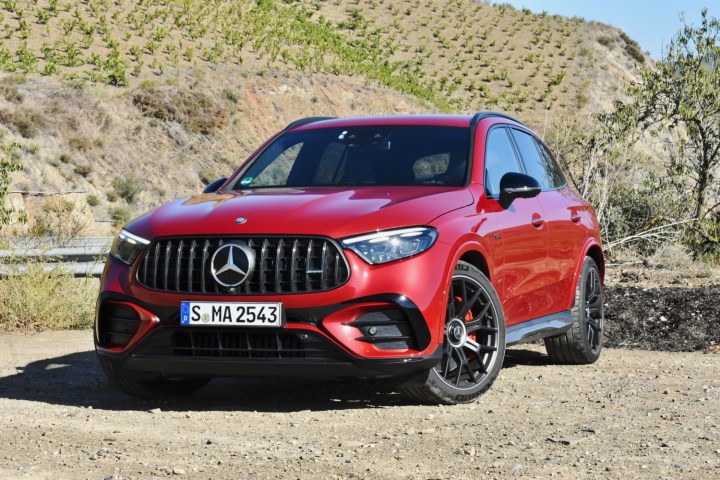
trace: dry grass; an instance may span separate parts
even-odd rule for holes
[[[0,331],[33,331],[90,328],[93,324],[95,300],[98,290],[98,280],[93,278],[83,278],[77,279],[57,268],[47,272],[42,264],[31,261],[13,262],[14,269],[25,273],[11,275],[0,280]]]

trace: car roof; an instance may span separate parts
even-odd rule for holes
[[[480,112],[473,115],[433,114],[372,116],[345,118],[313,117],[297,120],[286,127],[286,130],[308,130],[320,128],[347,127],[381,125],[423,125],[457,127],[468,127],[485,118],[497,117],[524,125],[518,120],[505,114],[497,112]]]

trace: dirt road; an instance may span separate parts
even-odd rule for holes
[[[96,365],[89,331],[0,336],[0,478],[228,478],[504,478],[512,475],[527,478],[720,478],[720,354],[607,350],[597,365],[578,367],[550,366],[538,346],[510,351],[498,381],[476,404],[451,407],[406,405],[397,395],[380,391],[374,384],[286,380],[249,379],[216,381],[192,399],[169,403],[144,403],[125,396],[110,388]]]

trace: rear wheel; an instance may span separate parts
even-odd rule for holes
[[[210,380],[210,378],[169,376],[161,374],[128,372],[118,367],[109,360],[98,354],[98,360],[101,367],[113,385],[124,392],[136,397],[146,399],[167,399],[192,394],[203,388]]]
[[[454,404],[471,402],[488,390],[497,376],[502,365],[505,349],[505,323],[500,301],[491,283],[481,271],[466,262],[460,261],[453,274],[446,312],[442,359],[436,367],[399,387],[399,392],[410,399],[426,403]]]
[[[599,268],[592,258],[586,256],[576,289],[574,305],[571,311],[574,321],[570,330],[563,334],[545,339],[545,344],[548,355],[553,362],[566,364],[590,364],[595,362],[600,356],[602,348],[604,325],[604,297]]]

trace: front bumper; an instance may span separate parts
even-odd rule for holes
[[[355,377],[378,378],[411,375],[429,370],[440,361],[442,353],[439,347],[431,355],[388,359],[360,359],[351,355],[329,342],[322,335],[301,330],[285,329],[280,333],[249,334],[242,332],[202,328],[186,329],[170,327],[160,327],[150,334],[131,351],[119,354],[100,349],[97,354],[126,371],[147,372],[208,377],[223,376],[341,377]],[[217,348],[223,341],[227,342],[223,348]]]
[[[347,283],[333,290],[320,293],[254,296],[246,295],[215,297],[211,295],[187,295],[147,290],[135,281],[135,270],[110,257],[105,268],[96,316],[95,343],[98,354],[127,370],[204,376],[247,375],[384,377],[411,374],[428,370],[439,362],[446,294],[443,267],[449,257],[446,246],[438,242],[432,249],[412,259],[379,266],[369,266],[351,252],[347,253],[351,276]],[[189,300],[206,301],[283,302],[287,323],[280,329],[258,331],[245,328],[188,327],[179,325],[179,303]],[[119,305],[125,313],[111,311]],[[294,345],[289,351],[284,347]]]

